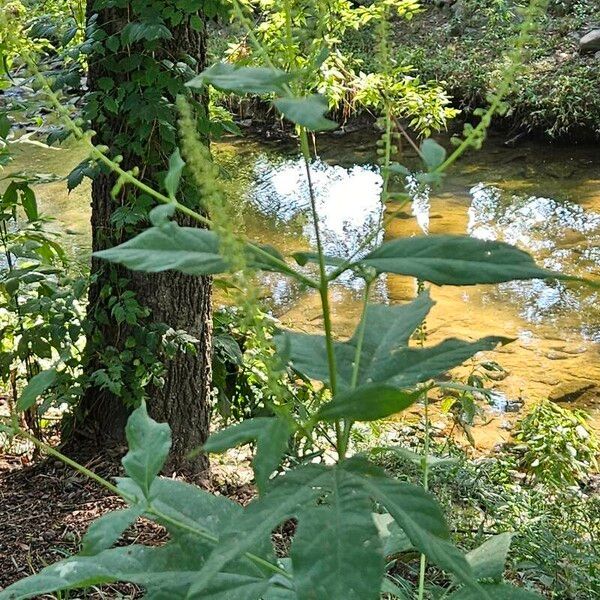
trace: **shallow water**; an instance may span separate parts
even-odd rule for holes
[[[479,238],[505,240],[531,252],[543,266],[572,275],[595,277],[600,276],[600,152],[594,147],[553,147],[531,143],[512,150],[491,139],[483,150],[465,158],[449,173],[441,192],[418,194],[412,206],[406,207],[372,243],[402,235],[430,233],[465,233]],[[435,342],[450,336],[472,339],[493,333],[515,338],[513,343],[487,355],[507,369],[507,377],[495,384],[495,403],[487,409],[488,424],[473,430],[479,445],[486,448],[510,435],[506,429],[516,414],[505,410],[515,401],[529,404],[540,398],[572,392],[573,388],[591,386],[575,403],[591,412],[595,425],[600,425],[600,310],[597,292],[580,284],[535,281],[463,288],[433,287],[432,294],[437,303],[427,321],[428,341]],[[247,139],[226,141],[215,145],[214,152],[225,173],[230,194],[242,216],[248,238],[275,245],[286,254],[315,247],[314,235],[309,216],[309,200],[303,164],[292,143],[266,143]],[[352,254],[381,216],[381,178],[375,157],[372,131],[320,139],[313,175],[326,252],[346,256]],[[38,191],[43,211],[54,216],[65,231],[76,254],[85,257],[89,252],[89,184],[68,195],[63,181],[40,185]],[[310,332],[320,330],[321,321],[318,296],[275,274],[263,276],[264,295],[276,315],[286,324]],[[359,317],[362,281],[346,274],[332,289],[334,322],[340,336],[349,335]],[[57,172],[64,175],[83,158],[78,148],[47,150],[32,147],[23,149],[13,168],[44,173]],[[416,292],[415,281],[409,278],[390,276],[379,279],[372,300],[395,303],[412,299]]]
[[[466,158],[450,172],[441,193],[423,193],[385,229],[384,238],[427,233],[465,233],[483,239],[505,240],[530,252],[542,266],[573,275],[592,277],[600,276],[600,155],[594,147],[557,148],[532,144],[511,149],[492,139],[482,151]],[[487,407],[488,424],[473,431],[480,446],[487,447],[509,437],[508,428],[517,415],[505,409],[554,395],[559,396],[593,385],[574,404],[591,412],[595,425],[600,425],[600,311],[598,292],[577,283],[533,281],[461,288],[433,287],[432,294],[437,303],[426,323],[430,343],[453,336],[471,339],[495,333],[516,339],[513,343],[487,355],[505,368],[508,376],[495,384],[494,406]],[[248,236],[283,248],[287,253],[315,246],[309,215],[309,204],[302,161],[286,143],[267,145],[245,141],[220,145],[216,154],[228,173],[237,173],[230,185],[241,199]],[[374,138],[360,134],[321,142],[313,174],[327,253],[345,256],[352,254],[382,213],[379,198],[381,179],[372,147]],[[269,275],[262,281],[275,312],[285,324],[311,332],[320,330],[321,324],[318,294],[300,290],[291,282]],[[348,276],[332,289],[334,321],[340,336],[350,334],[358,318],[362,293],[361,281]],[[410,300],[417,294],[414,279],[388,275],[377,283],[372,300],[395,303]],[[458,371],[467,374],[472,364]]]

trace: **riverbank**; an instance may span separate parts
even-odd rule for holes
[[[522,73],[517,79],[513,90],[506,99],[509,109],[505,116],[495,120],[495,126],[508,131],[507,138],[530,133],[551,140],[576,141],[600,139],[600,51],[581,45],[581,39],[592,31],[600,30],[600,4],[595,0],[553,0],[541,21]],[[511,50],[521,18],[518,6],[526,3],[507,0],[447,0],[442,2],[428,2],[423,12],[411,21],[400,20],[395,23],[395,54],[400,64],[411,65],[422,79],[440,81],[453,99],[453,103],[467,117],[477,108],[486,104],[487,95],[494,92],[504,65],[507,52]],[[367,38],[356,36],[347,40],[349,47],[362,56],[368,69],[370,43]]]

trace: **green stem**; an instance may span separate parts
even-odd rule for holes
[[[51,446],[43,442],[19,427],[12,426],[14,433],[28,440],[45,453],[58,459],[80,473],[91,479],[117,496],[132,504],[136,503],[137,499],[129,496],[112,483],[63,454]],[[210,533],[173,518],[158,510],[150,504],[145,509],[146,513],[154,516],[181,529],[185,530],[215,545],[219,544],[219,538]],[[246,557],[257,565],[267,568],[273,572],[291,579],[291,575],[282,568],[252,553],[245,553]]]
[[[353,364],[353,368],[351,384],[352,390],[357,386],[360,369],[360,364],[366,328],[366,318],[368,307],[369,296],[373,281],[367,281],[365,287],[363,307],[359,326],[357,332],[357,342]],[[343,424],[342,445],[341,449],[344,456],[348,449],[351,431],[354,422],[350,420],[346,420]]]
[[[429,488],[429,462],[430,440],[430,432],[428,411],[429,405],[427,392],[425,392],[424,399],[425,436],[424,443],[424,456],[422,460],[423,478],[423,487],[427,492]],[[425,588],[425,577],[427,564],[427,560],[425,554],[421,554],[420,561],[419,577],[418,600],[423,600]]]
[[[322,308],[328,362],[329,380],[332,394],[335,395],[337,388],[337,371],[329,298],[328,279],[326,269],[324,250],[321,237],[315,196],[310,167],[311,154],[306,129],[301,128],[300,133],[301,150],[303,155],[308,185],[311,208],[311,214],[317,247],[319,270],[319,291]],[[343,431],[338,421],[335,425],[338,454],[341,460],[344,456],[342,445]]]
[[[75,138],[86,143],[90,151],[91,157],[102,163],[118,176],[120,181],[132,185],[161,203],[173,205],[177,210],[209,228],[213,225],[209,218],[179,202],[161,193],[139,180],[132,172],[124,170],[118,163],[108,157],[102,149],[93,144],[88,133],[84,132],[71,118],[60,102],[57,96],[48,84],[47,80],[39,71],[35,63],[28,54],[24,58],[35,77],[42,86],[61,118],[72,132]],[[275,257],[256,244],[243,240],[245,245],[256,254],[267,259],[273,264],[278,266],[282,272],[286,273],[311,288],[318,289],[319,285],[316,281],[293,269],[285,262]]]

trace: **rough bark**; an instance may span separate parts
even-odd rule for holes
[[[104,323],[96,317],[106,305],[105,285],[114,285],[115,273],[128,280],[127,289],[134,292],[139,303],[150,310],[149,323],[165,324],[175,330],[184,331],[197,339],[196,352],[180,352],[172,359],[164,359],[164,385],[146,388],[150,415],[157,420],[168,422],[172,429],[173,445],[166,472],[181,471],[196,473],[208,467],[207,459],[202,455],[190,460],[186,454],[206,441],[209,424],[209,400],[211,380],[212,317],[211,312],[211,278],[193,277],[174,272],[155,274],[127,271],[93,258],[88,310],[88,348],[86,369],[88,376],[103,366],[101,357],[102,347],[112,346],[122,351],[129,327],[109,319]],[[74,440],[81,434],[103,447],[124,443],[124,426],[131,407],[126,406],[121,398],[98,386],[91,386],[86,391],[80,407]],[[111,173],[101,173],[94,178],[92,189],[92,244],[94,252],[125,241],[123,231],[115,227],[111,218],[115,211],[134,191],[128,188],[116,200],[110,195],[116,179]],[[205,34],[183,25],[171,29],[172,39],[161,45],[154,55],[176,60],[182,53],[195,56],[200,71],[205,63]],[[156,173],[167,170],[168,151],[164,153],[162,164],[140,164],[140,159],[123,149],[118,149],[124,157],[122,165],[126,168],[136,165],[142,169],[143,180],[151,185],[157,185]],[[91,125],[98,132],[94,142],[111,147],[115,135],[126,127],[122,116],[117,114],[106,123]],[[119,31],[128,20],[127,10],[111,8],[96,12],[99,26],[111,33]],[[100,78],[109,76],[115,79],[115,74],[106,72],[102,58],[91,55],[88,87],[94,91]],[[161,144],[157,133],[148,143]],[[93,2],[88,2],[89,11],[93,11]],[[194,224],[180,219],[186,225]]]

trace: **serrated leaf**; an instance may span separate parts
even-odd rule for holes
[[[17,403],[17,410],[24,411],[32,407],[35,403],[39,396],[55,383],[58,375],[56,368],[52,368],[41,372],[31,378],[21,394]]]
[[[500,581],[503,575],[507,556],[509,551],[513,535],[512,533],[503,533],[494,536],[487,540],[481,545],[468,553],[466,557],[477,579],[492,579]]]
[[[512,280],[542,278],[565,277],[560,274],[538,267],[532,257],[527,253],[503,242],[481,240],[467,236],[453,235],[432,235],[401,238],[385,243],[368,254],[360,263],[373,268],[380,273],[384,272],[411,276],[440,285],[469,285],[493,283],[499,283]]]
[[[170,199],[174,199],[178,190],[181,177],[184,168],[186,164],[182,158],[179,150],[177,147],[169,159],[169,169],[164,180],[164,186]]]
[[[336,358],[338,391],[330,403],[323,407],[318,415],[329,420],[343,416],[350,419],[371,420],[385,417],[411,405],[417,398],[406,392],[407,388],[427,381],[461,364],[467,359],[481,351],[491,350],[501,343],[506,343],[511,340],[498,337],[487,337],[474,342],[449,339],[435,346],[426,348],[413,348],[407,346],[409,338],[432,306],[429,296],[426,292],[410,304],[399,306],[369,306],[365,318],[364,335],[357,381],[358,387],[353,389],[353,365],[359,340],[360,324],[355,335],[347,342],[334,342],[334,351]],[[308,378],[328,383],[330,378],[327,355],[325,336],[288,333],[275,336],[275,342],[281,354],[289,356],[293,368]],[[380,406],[376,401],[377,394],[381,400]]]
[[[260,492],[264,492],[268,479],[278,466],[287,447],[292,430],[288,422],[276,417],[259,417],[249,419],[225,429],[210,436],[203,449],[208,452],[222,452],[230,448],[253,441],[257,443],[256,452],[253,461],[256,482]]]
[[[151,227],[132,239],[116,247],[94,253],[94,256],[123,265],[130,269],[151,272],[160,272],[172,269],[191,275],[207,275],[225,272],[228,268],[227,262],[219,253],[219,242],[217,234],[205,229],[179,226],[173,221],[157,227]]]
[[[109,548],[118,540],[125,530],[133,524],[144,511],[143,506],[133,506],[126,509],[109,512],[92,523],[85,535],[82,541],[82,545],[81,556],[93,556]]]
[[[307,503],[322,495],[324,486],[331,477],[331,469],[321,465],[312,464],[297,468],[269,483],[269,493],[250,503],[244,510],[241,516],[232,520],[226,531],[222,534],[218,545],[207,559],[189,593],[199,594],[208,587],[215,576],[230,562],[241,556],[260,540],[267,536],[281,523],[296,516]]]
[[[416,402],[422,394],[420,391],[412,392],[401,390],[394,387],[382,385],[364,385],[353,390],[336,394],[333,400],[322,407],[317,414],[318,418],[327,421],[343,418],[355,421],[371,421],[381,419],[401,412]]]
[[[364,490],[356,487],[353,478],[341,469],[333,469],[330,492],[318,505],[308,506],[298,514],[299,523],[292,545],[291,554],[296,592],[299,600],[326,598],[330,600],[378,600],[384,572],[383,547],[377,528],[371,516],[371,500]]]
[[[295,77],[276,68],[258,67],[237,67],[229,63],[216,63],[204,71],[186,84],[189,87],[201,89],[208,84],[223,91],[241,94],[249,93],[253,94],[274,93],[281,94],[285,93],[285,86]]]
[[[285,118],[300,126],[304,127],[310,131],[320,131],[336,129],[339,125],[331,120],[326,118],[325,115],[329,109],[326,98],[320,95],[313,95],[303,98],[279,98],[273,101],[274,106],[282,113]]]
[[[385,507],[418,550],[424,554],[433,562],[442,568],[453,573],[464,583],[476,589],[481,589],[475,581],[470,567],[464,556],[450,541],[450,535],[439,506],[432,496],[419,487],[396,480],[388,478],[382,470],[369,462],[358,457],[343,462],[344,468],[355,475],[356,485],[362,486],[373,498]]]
[[[147,496],[149,492],[151,484],[162,468],[168,455],[171,445],[171,434],[169,426],[165,423],[158,423],[149,417],[144,401],[129,417],[126,428],[126,435],[129,446],[129,451],[122,460],[127,475],[137,483]]]

